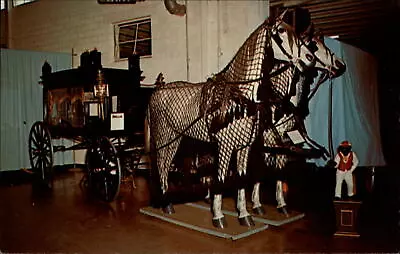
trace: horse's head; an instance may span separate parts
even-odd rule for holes
[[[315,67],[319,70],[327,72],[330,78],[335,78],[341,76],[345,72],[346,68],[344,61],[335,55],[325,44],[323,35],[319,34],[315,34],[309,39],[305,42],[307,46],[313,54],[315,58],[316,62]]]
[[[313,67],[315,64],[315,59],[314,55],[297,35],[293,27],[284,21],[284,17],[286,14],[286,10],[278,17],[274,19],[271,29],[272,45],[274,53],[274,58],[280,60],[289,61],[293,63],[302,71],[307,67]]]

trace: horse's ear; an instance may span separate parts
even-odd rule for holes
[[[288,10],[289,9],[286,9],[279,15],[278,19],[283,20],[283,19],[286,14]]]

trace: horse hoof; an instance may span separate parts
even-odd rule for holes
[[[239,218],[239,221],[240,225],[250,227],[255,226],[255,224],[251,216],[244,216],[246,217]]]
[[[222,229],[227,227],[227,223],[226,222],[225,217],[221,217],[223,218],[216,219],[212,219],[213,226],[217,228],[221,228]]]
[[[278,208],[279,213],[281,213],[285,215],[287,217],[289,217],[289,213],[286,207],[287,206],[283,206],[283,207]]]
[[[168,214],[174,214],[175,212],[175,211],[172,204],[171,204],[167,205],[168,206],[162,208],[163,213]]]
[[[253,213],[259,215],[263,215],[265,214],[265,210],[263,206],[258,206],[260,207],[256,207],[252,209]]]
[[[212,203],[211,198],[204,198],[204,202],[207,204],[211,204]]]

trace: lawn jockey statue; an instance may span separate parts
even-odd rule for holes
[[[334,160],[336,164],[335,167],[337,169],[336,174],[336,178],[335,199],[339,201],[342,197],[342,187],[343,179],[347,185],[348,196],[351,200],[354,194],[353,189],[353,172],[357,166],[359,162],[356,153],[352,151],[352,147],[351,143],[347,141],[343,141],[338,148],[338,152],[336,155]]]

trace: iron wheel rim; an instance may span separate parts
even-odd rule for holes
[[[108,202],[115,200],[119,193],[121,178],[121,167],[116,148],[107,137],[101,137],[94,140],[87,151],[86,158],[86,162],[88,181],[89,188],[102,200]]]
[[[31,129],[29,135],[29,154],[30,162],[32,170],[35,174],[40,175],[40,180],[50,185],[52,180],[53,170],[53,150],[52,141],[50,133],[48,129],[43,122],[35,122]]]

